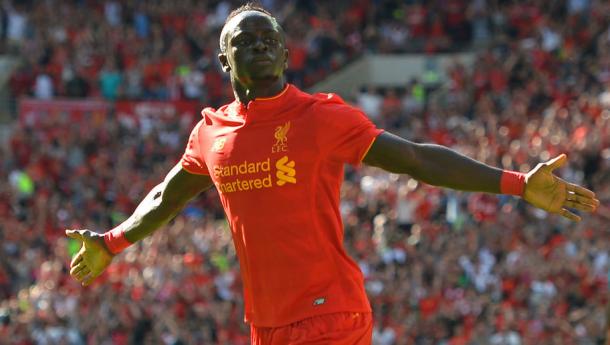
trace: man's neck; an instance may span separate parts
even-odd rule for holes
[[[279,78],[271,81],[266,81],[255,83],[251,85],[245,85],[234,79],[231,80],[235,98],[241,103],[247,105],[249,101],[251,101],[257,98],[269,98],[277,95],[282,92],[286,84],[285,79],[283,76]]]

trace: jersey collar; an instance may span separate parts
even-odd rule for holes
[[[232,111],[231,112],[238,116],[243,117],[248,122],[272,119],[281,113],[283,113],[290,105],[290,101],[294,96],[296,92],[296,88],[291,84],[287,83],[284,89],[278,94],[274,96],[265,98],[257,98],[248,102],[247,106],[237,100],[234,101],[231,105]]]

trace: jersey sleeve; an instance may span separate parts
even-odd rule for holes
[[[338,96],[333,94],[328,94],[328,101],[323,103],[321,110],[318,114],[323,117],[322,123],[324,124],[320,131],[320,151],[332,159],[355,165],[360,164],[376,138],[383,130],[377,128],[361,110],[347,104]]]
[[[204,120],[201,120],[193,129],[189,137],[186,147],[185,151],[180,161],[182,168],[191,173],[196,174],[205,175],[209,175],[209,172],[203,158],[201,154],[199,133]]]

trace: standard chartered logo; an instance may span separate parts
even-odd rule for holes
[[[274,186],[272,179],[271,158],[260,161],[244,161],[238,164],[216,165],[212,168],[213,173],[216,178],[216,185],[219,191],[223,193],[241,192],[251,190],[270,188]],[[296,184],[296,164],[294,160],[289,160],[288,156],[284,156],[275,162],[276,173],[275,174],[277,186],[283,186],[288,183]]]
[[[284,156],[275,163],[277,170],[276,174],[277,180],[277,185],[282,186],[287,183],[291,183],[295,184],[296,180],[295,175],[296,175],[295,164],[294,160],[288,162],[288,157]]]

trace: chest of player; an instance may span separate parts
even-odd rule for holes
[[[305,183],[305,179],[310,175],[317,159],[315,138],[308,127],[304,122],[294,119],[250,126],[232,127],[211,130],[203,137],[205,141],[201,147],[206,151],[202,153],[211,176],[219,192],[223,194],[242,192],[252,192],[270,190],[278,187],[294,189]]]

